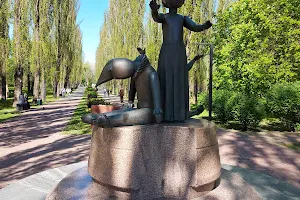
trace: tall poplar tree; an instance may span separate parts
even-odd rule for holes
[[[8,61],[9,47],[9,40],[8,36],[9,30],[9,15],[10,9],[9,4],[9,0],[0,0],[0,99],[6,99],[6,70]]]
[[[100,43],[97,50],[96,57],[96,66],[97,70],[96,72],[97,76],[101,72],[103,67],[107,61],[113,58],[118,57],[125,57],[130,59],[134,59],[137,55],[136,47],[142,47],[143,45],[144,34],[143,25],[145,9],[145,0],[132,0],[124,1],[110,0],[109,7],[105,15],[104,23],[100,31]],[[128,80],[122,81],[114,80],[107,84],[109,88],[115,92],[117,92],[118,87],[124,87],[125,91],[128,87]]]
[[[15,67],[14,80],[14,105],[16,105],[19,99],[20,94],[22,93],[23,79],[24,68],[28,65],[28,59],[30,50],[29,49],[29,0],[15,0],[14,3],[14,19],[13,42],[13,55]]]

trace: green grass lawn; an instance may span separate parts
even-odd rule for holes
[[[10,119],[19,115],[20,115],[21,112],[17,112],[15,107],[13,107],[13,98],[9,98],[6,100],[0,100],[0,123],[6,120]],[[57,100],[58,98],[53,97],[53,94],[50,92],[49,92],[46,97],[46,102],[43,102],[43,104],[46,104]],[[34,105],[32,105],[32,97],[28,97],[30,98],[28,100],[31,105],[31,108],[37,108],[40,106]]]
[[[69,121],[67,126],[63,132],[63,134],[76,134],[74,135],[83,134],[91,134],[92,130],[91,125],[87,124],[82,122],[81,117],[86,114],[90,113],[90,112],[86,104],[86,97],[83,97],[73,114],[72,119]]]
[[[296,142],[289,144],[285,144],[285,146],[291,149],[297,150],[300,151],[300,142]]]
[[[0,123],[6,120],[17,116],[21,114],[15,111],[17,110],[14,108],[4,108],[6,109],[1,109],[0,112]]]
[[[5,100],[0,100],[0,123],[6,120],[14,117],[19,115],[21,113],[16,112],[16,109],[12,107],[13,102],[13,98],[8,98],[8,99],[4,101]]]
[[[191,117],[195,119],[208,118],[209,116],[209,111],[208,110],[204,110],[201,114],[193,117]]]

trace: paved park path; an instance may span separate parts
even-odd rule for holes
[[[88,156],[90,141],[90,135],[66,135],[59,133],[64,129],[71,118],[76,107],[79,103],[83,95],[85,88],[79,88],[68,97],[61,99],[57,101],[29,111],[24,113],[19,116],[7,121],[0,123],[0,188],[4,187],[11,182],[24,178],[28,176],[48,169],[82,161],[87,160]]]
[[[83,92],[83,88],[79,88],[71,98],[63,100],[44,106],[45,110],[39,109],[35,111],[31,111],[4,123],[0,124],[0,188],[5,186],[15,180],[21,179],[33,174],[43,171],[47,169],[87,160],[90,140],[90,135],[81,135],[75,136],[63,135],[60,133],[66,125],[81,98]],[[222,164],[226,164],[256,170],[270,175],[277,178],[287,181],[300,189],[300,152],[289,149],[285,147],[277,144],[281,142],[294,141],[300,141],[300,134],[294,134],[284,135],[278,132],[253,134],[255,133],[243,133],[232,130],[219,129],[218,131],[221,160]],[[105,97],[106,101],[118,102],[119,98],[111,94],[110,97]]]

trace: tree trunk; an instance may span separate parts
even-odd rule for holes
[[[69,67],[67,67],[65,79],[64,86],[65,90],[67,88],[69,88],[70,84],[70,80],[71,68]]]
[[[45,76],[44,69],[42,69],[42,72],[40,78],[40,90],[41,94],[40,92],[40,97],[44,103],[46,100],[46,87]]]
[[[14,101],[13,106],[16,106],[19,100],[19,97],[22,93],[22,83],[23,73],[23,69],[21,65],[20,63],[16,70],[14,76]]]
[[[5,99],[7,98],[6,93],[6,75],[4,69],[5,71],[5,65],[3,65],[3,67],[0,73],[0,80],[1,78],[0,83],[0,99]]]
[[[57,86],[57,93],[58,97],[57,95],[58,98],[59,94],[61,94],[61,83],[58,83]]]
[[[0,101],[1,99],[5,99],[7,98],[6,91],[6,73],[7,61],[9,49],[8,41],[9,23],[9,3],[7,0],[1,1],[0,16],[0,20],[1,18],[0,25]]]
[[[58,97],[59,92],[58,91],[58,72],[55,72],[54,75],[53,92],[53,96],[55,97]]]
[[[198,81],[197,74],[195,71],[194,76],[194,90],[195,104],[199,103],[198,102]]]
[[[9,98],[9,91],[7,81],[6,84],[6,97]]]
[[[31,80],[30,72],[28,72],[27,75],[27,93],[28,95],[32,92],[30,90],[31,88],[31,83],[30,78]]]
[[[57,55],[56,68],[54,82],[54,86],[53,95],[54,97],[58,97],[60,93],[59,80],[60,74],[60,70],[62,58],[62,40],[61,36],[62,26],[61,22],[62,8],[62,1],[60,0],[58,2],[58,15],[57,32]]]
[[[40,84],[40,70],[37,70],[34,75],[34,84],[33,97],[37,99],[39,98]]]

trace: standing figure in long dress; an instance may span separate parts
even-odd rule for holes
[[[155,22],[162,23],[163,35],[163,42],[159,56],[158,69],[158,76],[160,80],[161,97],[161,101],[164,114],[164,121],[170,122],[175,121],[179,121],[181,122],[189,118],[189,93],[188,70],[186,50],[183,40],[183,27],[196,32],[204,31],[212,26],[210,21],[205,22],[203,25],[197,24],[188,17],[177,14],[177,9],[183,5],[185,0],[162,0],[163,5],[169,9],[169,13],[166,14],[158,13],[160,7],[155,0],[150,1],[150,7],[152,11],[152,17]]]

